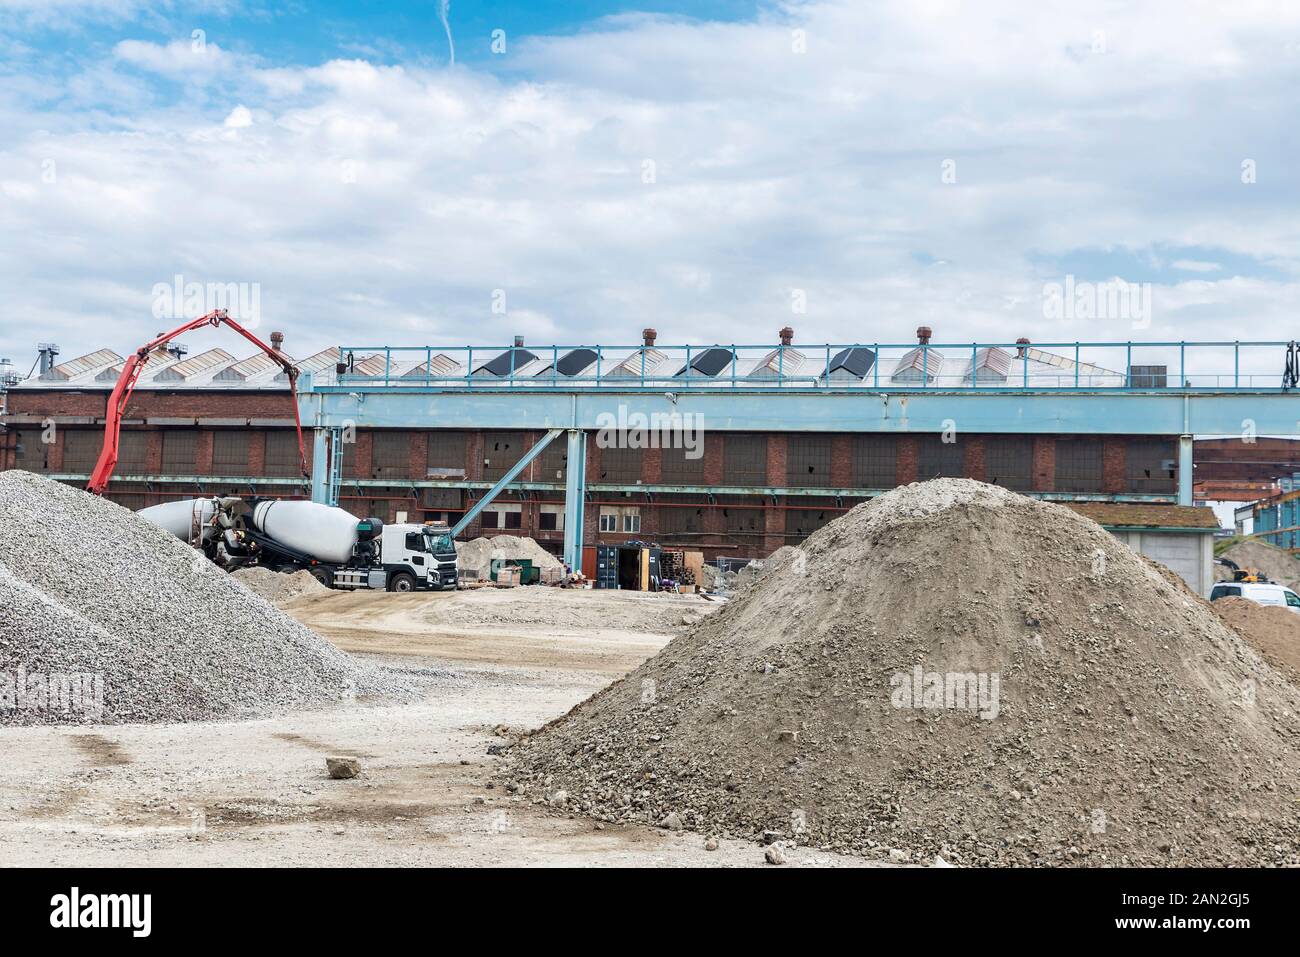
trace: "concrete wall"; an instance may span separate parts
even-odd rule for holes
[[[1202,532],[1126,531],[1113,532],[1117,537],[1139,553],[1166,566],[1182,577],[1195,592],[1203,597],[1207,597],[1214,583],[1213,568],[1213,530],[1206,530]]]

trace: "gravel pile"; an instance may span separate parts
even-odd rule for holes
[[[274,604],[278,604],[299,598],[326,595],[331,593],[331,589],[320,583],[310,572],[305,570],[289,573],[282,573],[260,566],[237,569],[232,575],[252,591]]]
[[[561,568],[563,562],[531,538],[506,535],[501,535],[490,538],[482,537],[466,542],[456,542],[458,573],[464,577],[485,579],[489,577],[491,560],[500,558],[509,559],[530,559],[538,569]]]
[[[357,694],[409,693],[415,680],[401,673],[362,666],[243,586],[169,533],[114,503],[21,470],[0,473],[0,651],[0,724],[47,724],[94,720],[105,724],[185,721],[250,717],[343,700]],[[72,707],[39,691],[42,684],[82,675],[94,676],[102,693],[101,710]]]
[[[762,578],[635,671],[514,747],[507,772],[531,797],[606,820],[680,826],[715,835],[784,841],[891,859],[976,865],[1220,865],[1300,863],[1300,693],[1221,621],[1209,607],[1088,519],[1070,510],[968,480],[946,479],[899,488],[857,507],[766,567]]]

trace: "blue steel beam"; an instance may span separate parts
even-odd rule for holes
[[[422,389],[356,392],[319,389],[299,395],[304,419],[330,428],[350,423],[363,428],[522,429],[600,429],[624,415],[694,416],[704,431],[932,433],[955,427],[958,433],[1200,435],[1300,435],[1300,393],[1110,390],[1071,392],[1001,392],[991,389],[963,392],[896,393],[867,391],[775,392],[715,391],[663,392],[569,391],[526,392],[522,390],[432,390]]]
[[[584,531],[586,479],[586,434],[579,430],[569,430],[566,469],[566,494],[564,536],[564,560],[573,572],[581,571]]]
[[[489,503],[504,489],[561,433],[562,429],[551,429],[509,469],[475,505],[469,509],[449,532],[453,539],[467,528]]]

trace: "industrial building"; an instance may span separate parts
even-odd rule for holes
[[[772,347],[665,347],[648,328],[638,347],[548,347],[375,349],[332,348],[301,359],[303,424],[321,426],[322,443],[342,452],[330,470],[331,496],[350,511],[390,520],[458,519],[553,427],[571,424],[531,413],[558,397],[600,401],[606,415],[661,406],[667,423],[693,400],[704,403],[698,434],[637,436],[586,427],[580,540],[586,545],[638,539],[704,551],[707,558],[752,559],[799,541],[857,503],[892,487],[923,479],[965,476],[1064,503],[1091,503],[1087,514],[1118,533],[1186,535],[1182,562],[1190,569],[1216,525],[1207,510],[1176,507],[1190,504],[1190,438],[1180,447],[1180,428],[1112,414],[1092,422],[1083,407],[1099,396],[1172,398],[1196,373],[1157,364],[1107,366],[1080,356],[1081,344],[1056,350],[1031,344],[939,346],[923,326],[914,345],[796,346],[788,326]],[[152,354],[127,411],[111,498],[131,508],[197,495],[305,496],[285,375],[267,355],[239,358],[218,347],[193,356],[169,344]],[[107,348],[63,363],[44,346],[39,372],[8,390],[0,468],[22,468],[73,483],[84,482],[99,452],[106,395],[122,370],[123,356]],[[525,534],[559,552],[566,532],[566,481],[571,444],[556,440],[478,515],[467,534]],[[371,414],[381,403],[441,395],[433,413]],[[823,414],[848,399],[884,409],[878,421]],[[949,415],[919,416],[908,412],[946,395]],[[358,414],[321,417],[326,403],[356,402]],[[1047,405],[1073,399],[1069,416]],[[776,413],[781,402],[798,404],[792,416]],[[276,332],[271,344],[283,352],[285,338]]]

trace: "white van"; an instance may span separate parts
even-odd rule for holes
[[[1227,597],[1242,597],[1263,605],[1286,607],[1289,611],[1300,614],[1300,595],[1290,589],[1275,583],[1222,582],[1215,585],[1210,594],[1211,601]]]

